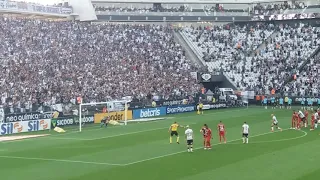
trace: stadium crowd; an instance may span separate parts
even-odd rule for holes
[[[0,22],[1,26],[0,37],[0,54],[2,70],[0,74],[1,87],[1,104],[25,109],[29,109],[33,104],[42,104],[47,105],[59,103],[75,102],[77,97],[81,96],[85,102],[97,102],[121,98],[125,96],[133,96],[138,99],[160,95],[165,98],[173,94],[183,96],[199,91],[200,87],[190,75],[190,72],[197,70],[186,58],[181,46],[173,40],[173,33],[169,27],[157,25],[141,25],[111,24],[107,25],[76,22],[60,22],[41,20],[1,17]]]
[[[95,6],[95,11],[110,12],[137,12],[141,13],[156,12],[247,12],[252,14],[261,15],[267,15],[278,14],[286,10],[291,9],[302,9],[307,7],[304,2],[297,2],[291,3],[285,2],[281,3],[280,1],[275,3],[262,3],[264,4],[259,3],[255,5],[251,8],[252,6],[248,4],[233,4],[235,5],[229,4],[186,4],[182,5],[172,4],[167,4],[152,6],[154,5],[136,4],[120,4],[116,5],[112,4],[99,5]]]
[[[254,90],[259,94],[268,94],[272,88],[285,93],[294,92],[292,85],[284,86],[287,81],[294,75],[301,66],[320,46],[320,28],[312,26],[308,24],[297,23],[291,25],[287,24],[274,26],[273,24],[259,24],[251,26],[247,25],[241,26],[216,26],[212,28],[194,27],[189,27],[182,29],[181,34],[184,38],[193,49],[199,57],[205,61],[208,67],[209,71],[223,71],[226,76],[233,82],[237,88],[249,90]],[[301,90],[299,88],[296,92]]]
[[[290,3],[286,2],[282,3],[278,2],[279,3],[268,3],[260,4],[260,3],[254,6],[253,11],[254,9],[254,14],[259,14],[268,15],[275,14],[279,14],[283,12],[288,9],[302,9],[306,7],[307,7],[304,2],[298,2]]]

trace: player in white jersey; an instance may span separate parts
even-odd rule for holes
[[[193,152],[193,138],[194,140],[193,130],[188,126],[186,126],[187,129],[185,131],[185,136],[187,143],[187,148],[188,152]]]
[[[298,115],[301,120],[302,123],[303,121],[303,124],[306,128],[306,118],[304,113],[300,110],[298,111]],[[299,127],[301,127],[301,124],[299,124]],[[298,121],[298,123],[299,123],[299,122]]]
[[[243,140],[244,145],[246,143],[248,143],[249,130],[249,126],[245,121],[244,124],[242,126],[242,136],[243,138],[242,137]]]
[[[272,119],[271,122],[272,120],[271,125],[271,131],[274,132],[274,128],[275,126],[278,130],[282,131],[282,127],[281,129],[278,125],[279,123],[275,115],[273,114],[271,114]]]
[[[317,127],[319,123],[320,119],[319,121],[319,115],[318,110],[315,110],[314,117],[314,129],[317,129]]]

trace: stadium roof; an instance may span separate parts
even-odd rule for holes
[[[186,4],[190,3],[190,4],[195,3],[214,4],[221,3],[228,4],[226,3],[233,4],[246,4],[253,3],[272,2],[284,2],[284,0],[280,1],[282,0],[92,0],[92,3],[134,3],[159,3],[174,4],[178,4],[182,3]]]

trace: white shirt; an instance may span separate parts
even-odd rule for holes
[[[304,114],[304,112],[303,114],[300,110],[298,113],[298,114],[300,118],[304,118],[305,117]]]
[[[249,125],[247,124],[243,124],[242,129],[243,127],[243,132],[244,134],[248,134],[249,132]]]
[[[187,140],[193,140],[193,130],[189,128],[185,131],[185,135],[187,136]]]
[[[317,112],[313,114],[315,115],[314,116],[316,120],[319,119],[319,116]]]
[[[277,116],[273,116],[272,119],[273,119],[273,123],[277,124],[278,122],[277,118],[275,117]]]

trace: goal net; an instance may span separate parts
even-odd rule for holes
[[[101,121],[103,121],[107,118],[109,120],[109,124],[118,125],[127,125],[127,120],[132,118],[132,114],[128,110],[128,101],[124,100],[123,100],[118,101],[101,102],[93,103],[81,103],[79,106],[79,131],[81,132],[86,122],[86,118],[89,114],[93,115],[95,125],[96,124],[101,124]]]

